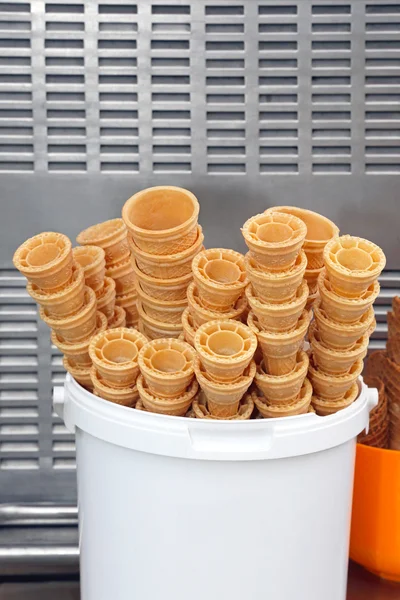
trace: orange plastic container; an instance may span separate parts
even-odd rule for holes
[[[350,556],[353,560],[380,577],[390,580],[400,582],[400,452],[369,447],[361,444],[357,444],[356,467],[355,474],[350,549]]]

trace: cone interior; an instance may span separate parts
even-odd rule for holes
[[[158,371],[165,373],[173,373],[182,371],[186,365],[186,361],[183,355],[179,351],[172,349],[163,349],[165,350],[160,350],[154,353],[150,359],[150,361],[152,368]]]
[[[276,243],[283,242],[290,239],[293,233],[292,229],[288,225],[281,223],[276,223],[272,222],[270,223],[266,223],[260,226],[257,231],[257,237],[262,241],[270,243]]]
[[[183,190],[178,189],[158,188],[151,188],[140,193],[132,204],[128,217],[133,225],[144,230],[161,231],[171,229],[183,224],[194,216],[195,209],[195,205],[190,195]]]
[[[360,248],[352,248],[348,249],[343,249],[339,251],[336,257],[338,263],[346,269],[353,271],[363,271],[369,269],[373,262],[371,256]]]
[[[218,356],[235,356],[244,350],[244,342],[241,336],[232,331],[219,331],[210,335],[207,342],[207,346],[212,353]]]
[[[331,240],[327,245],[324,252],[324,257],[327,268],[335,266],[345,272],[355,273],[356,276],[358,272],[369,272],[378,274],[384,268],[386,260],[382,250],[376,245],[370,241],[348,235]]]
[[[304,210],[297,207],[287,207],[277,206],[275,210],[282,213],[291,214],[301,219],[305,224],[307,228],[306,241],[315,241],[326,242],[330,240],[338,231],[335,225],[326,218],[312,211]]]
[[[237,282],[241,276],[241,271],[239,267],[235,264],[229,261],[222,259],[218,259],[216,260],[212,260],[207,263],[205,267],[205,273],[209,278],[209,279],[218,283],[225,284],[229,284]]]
[[[106,343],[103,347],[102,352],[103,359],[108,362],[115,364],[127,363],[135,360],[138,354],[136,346],[128,340],[117,339]]]
[[[60,256],[61,252],[60,248],[54,243],[46,243],[35,247],[29,251],[26,258],[26,262],[33,267],[39,267],[47,265],[55,260]]]
[[[80,247],[75,247],[73,251],[74,258],[84,269],[91,266],[101,262],[101,260],[105,258],[104,250],[99,247],[93,246],[84,246]]]

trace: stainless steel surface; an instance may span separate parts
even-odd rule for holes
[[[78,512],[76,506],[46,505],[34,505],[24,504],[18,505],[4,504],[0,506],[0,527],[31,526],[59,526],[68,525],[77,526]]]

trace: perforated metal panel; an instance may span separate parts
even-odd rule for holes
[[[139,188],[168,182],[191,188],[199,196],[207,246],[244,248],[239,228],[248,217],[274,204],[297,204],[322,212],[336,221],[342,230],[373,239],[387,251],[389,271],[382,278],[383,288],[377,308],[378,328],[371,347],[381,347],[386,337],[386,310],[400,286],[398,191],[400,168],[400,2],[373,0],[170,0],[45,2],[41,0],[0,2],[0,173],[1,195],[0,278],[0,501],[25,499],[67,501],[75,499],[74,441],[51,411],[51,386],[64,378],[60,358],[50,343],[46,327],[38,321],[33,304],[11,266],[12,251],[26,237],[43,230],[61,230],[73,237],[83,227],[119,214],[123,202]]]

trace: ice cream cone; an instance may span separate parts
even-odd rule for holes
[[[267,332],[262,330],[254,313],[250,311],[247,322],[249,327],[257,337],[263,356],[265,371],[270,375],[279,376],[288,374],[295,368],[297,353],[303,347],[304,339],[309,325],[310,317],[308,311],[303,311],[296,328],[290,332],[277,333],[273,332]]]
[[[322,343],[329,347],[345,350],[351,348],[363,335],[367,333],[374,321],[374,312],[372,306],[356,323],[338,323],[329,319],[326,313],[321,306],[321,300],[317,299],[314,304],[313,309],[319,332]]]
[[[386,263],[386,259],[384,254],[380,247],[367,240],[349,235],[345,235],[332,240],[325,246],[324,255],[325,266],[331,286],[333,291],[339,295],[352,298],[356,298],[364,294],[373,283],[377,280]]]
[[[104,313],[106,315],[107,319],[111,319],[113,317],[115,306],[116,300],[116,296],[115,283],[113,279],[109,277],[105,277],[104,281],[104,285],[101,291],[97,293],[97,309]]]
[[[49,317],[62,318],[73,314],[81,309],[84,303],[84,276],[83,269],[75,262],[72,271],[72,276],[69,282],[58,291],[51,293],[43,291],[34,284],[28,282],[27,289],[30,296],[45,309],[46,313]]]
[[[77,364],[71,359],[64,357],[63,360],[63,365],[66,371],[69,372],[76,382],[86,389],[92,391],[93,387],[91,377],[90,375],[91,367]]]
[[[294,369],[289,374],[280,376],[272,376],[265,373],[263,362],[258,366],[255,376],[255,383],[257,387],[266,399],[270,405],[281,405],[292,404],[296,399],[299,394],[308,371],[309,359],[305,352],[301,351],[297,354],[297,361]]]
[[[194,339],[197,328],[194,323],[193,317],[190,313],[189,308],[186,308],[182,314],[182,324],[184,337],[185,341],[194,346]]]
[[[192,263],[192,269],[194,281],[198,289],[202,304],[209,309],[222,312],[229,311],[243,293],[247,284],[247,280],[243,255],[235,251],[219,248],[204,250],[195,256]]]
[[[363,294],[359,298],[355,299],[340,296],[334,292],[330,281],[328,279],[325,271],[318,277],[318,284],[321,300],[321,306],[328,317],[333,321],[341,323],[354,323],[360,319],[364,314],[373,304],[379,294],[380,288],[378,281],[373,282]]]
[[[228,320],[224,321],[211,321],[200,326],[195,335],[194,345],[205,371],[216,381],[225,382],[232,382],[236,379],[242,376],[244,371],[253,358],[257,345],[257,338],[247,326],[235,320]]]
[[[312,393],[312,386],[307,378],[304,380],[299,393],[295,400],[291,403],[281,404],[272,403],[264,397],[259,397],[255,391],[252,392],[251,396],[258,410],[264,418],[273,418],[286,417],[304,414],[308,412],[311,401]]]
[[[312,311],[314,306],[315,301],[319,298],[319,294],[317,291],[316,293],[308,296],[305,308],[308,311]]]
[[[262,301],[273,303],[279,303],[288,302],[292,300],[302,282],[307,262],[305,254],[302,250],[298,255],[292,268],[284,271],[268,271],[262,270],[255,260],[251,257],[250,252],[245,255],[244,259],[247,276],[252,285],[255,295]]]
[[[137,294],[136,289],[122,296],[116,296],[116,305],[124,309],[126,314],[126,319],[127,323],[137,322],[139,317],[137,309]]]
[[[191,272],[181,277],[173,279],[163,279],[151,277],[142,272],[137,265],[136,261],[132,256],[132,266],[137,280],[145,293],[154,298],[165,301],[174,301],[186,299],[186,291],[188,286],[192,280],[192,274]]]
[[[119,389],[108,386],[107,384],[96,371],[95,367],[92,367],[90,371],[91,378],[95,394],[105,400],[128,407],[134,407],[139,396],[138,390],[136,385],[129,387]]]
[[[125,204],[122,211],[122,216],[137,246],[146,253],[164,255],[180,253],[193,245],[197,236],[196,229],[199,212],[199,204],[197,198],[190,192],[182,188],[170,186],[159,186],[142,190],[131,197]]]
[[[48,316],[44,308],[40,308],[40,317],[51,329],[55,331],[57,336],[62,340],[68,342],[78,342],[87,338],[94,333],[96,326],[96,299],[95,292],[85,285],[84,306],[78,312],[66,317],[56,318]]]
[[[58,348],[63,353],[67,359],[71,359],[71,363],[80,366],[91,366],[92,362],[88,352],[90,342],[93,336],[91,336],[79,342],[73,343],[66,342],[59,338],[55,331],[51,331],[51,338],[52,344]],[[93,335],[100,333],[106,330],[107,326],[107,318],[101,312],[97,311],[96,316],[96,328]]]
[[[212,310],[203,306],[199,291],[194,282],[190,284],[187,290],[187,298],[189,306],[189,310],[196,328],[207,322],[214,320],[228,320],[226,319],[242,320],[242,317],[247,308],[247,299],[243,296],[237,300],[233,307],[228,312],[220,312]]]
[[[130,253],[127,237],[127,229],[122,219],[119,218],[106,221],[92,226],[81,232],[76,239],[78,244],[85,246],[89,245],[99,246],[104,250],[105,254],[106,265],[110,265],[124,260],[128,258]]]
[[[122,328],[118,328],[105,331],[95,336],[91,341],[89,348],[89,354],[97,371],[100,376],[109,387],[121,388],[130,387],[135,384],[139,372],[138,359],[139,351],[147,342],[143,335],[134,329]]]
[[[160,255],[152,254],[142,251],[133,241],[131,244],[131,249],[139,269],[144,273],[153,278],[170,279],[180,278],[191,273],[191,267],[193,258],[202,250],[204,238],[201,226],[197,225],[197,236],[193,245],[183,251],[176,254]]]
[[[198,384],[195,378],[193,379],[188,389],[184,391],[181,395],[174,398],[157,397],[152,394],[149,389],[143,375],[139,375],[137,382],[137,386],[140,398],[146,410],[150,412],[176,416],[184,416],[190,408],[194,398],[198,391]]]
[[[392,301],[392,310],[396,319],[400,321],[400,298],[399,296],[395,296]]]
[[[387,352],[388,356],[392,361],[400,366],[400,334],[396,334],[388,338],[386,348],[387,346]]]
[[[324,216],[310,210],[298,207],[288,206],[277,206],[269,209],[265,212],[277,212],[290,214],[299,218],[305,223],[307,230],[304,246],[304,250],[307,256],[308,264],[307,268],[312,270],[321,268],[324,264],[323,257],[323,251],[327,242],[333,238],[339,235],[339,229],[335,224]]]
[[[309,378],[313,387],[315,396],[323,400],[338,400],[342,399],[350,388],[357,380],[363,369],[363,362],[361,358],[354,363],[346,374],[342,375],[338,375],[326,374],[319,369],[312,360],[310,360],[309,371]]]
[[[44,232],[26,240],[14,253],[13,262],[14,266],[27,278],[29,282],[35,285],[42,290],[57,290],[69,282],[72,276],[72,271],[73,263],[71,242],[68,237],[60,233],[48,232]]]
[[[151,394],[160,398],[174,398],[182,395],[190,384],[194,377],[194,365],[195,353],[193,347],[183,341],[171,338],[159,338],[151,341],[144,345],[139,354],[139,367]]]
[[[386,352],[382,350],[378,350],[370,353],[365,361],[364,377],[368,378],[372,378],[376,377],[382,379],[383,383],[386,385],[384,377],[384,373],[386,369],[386,363],[387,361]]]
[[[325,271],[324,267],[321,268],[312,270],[308,269],[305,270],[304,274],[304,278],[308,284],[309,290],[310,295],[314,295],[318,290],[318,280],[322,273],[326,272]]]
[[[388,418],[388,406],[384,383],[382,380],[376,377],[369,377],[364,376],[364,382],[371,388],[376,388],[378,391],[378,405],[371,410],[370,417],[370,433],[374,432],[382,425],[387,422]]]
[[[388,358],[387,357],[383,366],[381,376],[389,396],[390,404],[398,404],[400,407],[400,366],[398,365]]]
[[[261,268],[271,271],[280,271],[291,268],[295,263],[298,255],[303,245],[307,229],[304,223],[299,219],[291,215],[276,212],[276,213],[267,213],[257,215],[249,219],[244,225],[242,229],[242,233],[251,255]]]
[[[346,391],[340,399],[326,399],[320,398],[316,393],[312,398],[312,404],[318,416],[327,416],[335,413],[348,407],[357,399],[359,392],[359,388],[357,382],[354,382]]]
[[[272,332],[280,332],[291,331],[295,328],[302,313],[306,305],[308,294],[308,287],[305,281],[299,287],[293,300],[289,302],[277,304],[266,303],[258,299],[254,294],[251,283],[247,286],[246,291],[247,300],[251,309],[256,316],[259,324],[262,329]]]
[[[392,311],[387,312],[388,334],[389,339],[397,336],[400,335],[400,321],[397,319]]]
[[[256,366],[253,360],[245,370],[242,376],[233,383],[223,383],[214,381],[208,374],[202,365],[198,357],[195,357],[195,371],[197,380],[207,399],[207,408],[212,416],[221,418],[234,416],[238,413],[239,405],[241,399],[247,391],[253,381],[256,370]]]
[[[144,292],[141,287],[138,281],[136,286],[138,297],[139,297],[144,310],[148,316],[156,320],[166,323],[177,324],[181,324],[182,314],[188,304],[186,298],[175,301],[166,301],[153,298]]]
[[[182,323],[167,323],[154,319],[147,314],[142,304],[139,299],[137,305],[139,316],[139,323],[140,329],[144,335],[150,339],[153,339],[169,337],[178,338],[183,331]]]
[[[124,309],[118,306],[115,306],[114,313],[112,317],[108,321],[108,329],[113,329],[122,327],[126,327],[126,314]]]
[[[73,249],[73,256],[75,261],[83,268],[85,280],[85,284],[90,287],[96,292],[100,291],[103,287],[105,274],[105,253],[103,249],[97,246],[79,246],[74,248]]]
[[[349,372],[352,366],[357,360],[362,359],[367,355],[369,338],[366,333],[348,350],[341,350],[328,347],[322,342],[316,323],[312,322],[309,328],[309,340],[315,363],[318,368],[325,373],[335,375],[343,375]]]
[[[200,393],[193,402],[193,412],[196,418],[218,420],[249,420],[254,410],[254,403],[250,394],[247,394],[240,400],[238,409],[236,414],[232,416],[222,416],[220,417],[212,415],[207,405],[207,401],[205,395]]]
[[[106,269],[106,275],[114,279],[116,286],[116,295],[125,295],[135,289],[135,285],[136,279],[134,271],[132,265],[130,257],[120,262],[114,264],[110,266]]]

